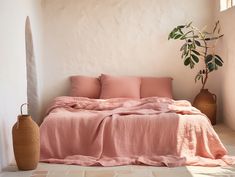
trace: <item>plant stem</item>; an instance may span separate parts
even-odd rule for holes
[[[199,36],[197,35],[193,36],[195,35],[191,36],[184,37],[187,39],[195,38],[199,38]]]
[[[216,40],[224,36],[225,35],[221,35],[219,36],[208,38],[208,40]]]
[[[206,83],[208,78],[208,71],[206,63],[205,61],[205,72],[207,72],[205,74],[205,78],[203,82],[202,89],[204,89]],[[205,46],[205,51],[204,54],[206,58],[207,54],[208,49],[207,44],[204,38],[203,39]],[[204,62],[205,60],[204,58]]]
[[[204,89],[206,83],[208,78],[208,71],[206,69],[206,74],[204,75],[206,75],[204,80],[203,85],[201,89]]]
[[[213,48],[213,46],[199,46],[197,47],[206,48]]]

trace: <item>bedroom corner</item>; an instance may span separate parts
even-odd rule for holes
[[[11,133],[13,124],[15,123],[20,112],[20,104],[27,102],[27,85],[26,62],[25,32],[25,21],[27,16],[31,16],[30,17],[32,21],[31,24],[34,30],[33,33],[38,35],[34,35],[34,46],[36,50],[35,57],[37,59],[41,58],[40,50],[40,46],[41,38],[40,36],[42,32],[40,22],[40,1],[31,1],[25,0],[20,2],[12,0],[8,1],[1,1],[0,10],[0,14],[1,24],[0,33],[1,39],[0,46],[1,50],[0,55],[1,66],[0,68],[1,92],[0,96],[1,100],[0,105],[0,141],[1,145],[0,152],[1,164],[0,166],[4,169],[10,164],[15,164],[14,159],[12,144],[12,135]]]
[[[217,49],[221,55],[222,55],[225,60],[225,67],[222,71],[222,83],[221,92],[222,102],[221,106],[223,113],[224,123],[225,121],[226,125],[235,130],[235,124],[233,102],[232,100],[235,98],[235,93],[234,95],[233,91],[235,87],[234,82],[234,60],[235,52],[234,54],[235,41],[234,43],[235,33],[234,35],[235,24],[230,21],[235,18],[235,9],[234,4],[227,9],[220,9],[219,2],[218,0],[217,2],[216,10],[215,14],[215,18],[220,20],[222,27],[222,31],[225,35],[224,38],[219,45]]]

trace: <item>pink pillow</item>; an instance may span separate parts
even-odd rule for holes
[[[116,98],[140,98],[140,88],[141,80],[139,77],[123,76],[114,76],[102,74],[100,78],[101,82],[101,93],[100,97],[101,99]]]
[[[172,93],[172,81],[173,79],[169,77],[164,77],[160,78],[156,77],[142,77],[141,80],[141,89],[140,94],[141,98],[150,97],[158,96],[159,97],[164,97],[173,98]]]
[[[80,97],[97,98],[95,99],[99,98],[100,94],[100,88],[101,90],[100,81],[98,78],[86,76],[82,76],[78,75],[80,76],[72,76],[70,77],[71,83],[71,89],[70,94],[71,96]]]

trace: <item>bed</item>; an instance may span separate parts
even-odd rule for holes
[[[166,166],[171,167],[187,165],[214,166],[233,165],[235,161],[234,157],[228,156],[225,148],[210,123],[207,117],[185,100],[173,100],[169,91],[171,87],[169,78],[161,80],[161,85],[165,85],[163,90],[159,89],[159,78],[155,88],[152,82],[155,79],[147,79],[146,83],[151,83],[151,88],[140,94],[145,96],[138,98],[138,91],[144,90],[141,85],[145,82],[136,80],[132,82],[133,78],[128,78],[125,83],[109,84],[114,81],[110,76],[104,75],[97,80],[101,80],[101,93],[93,93],[99,86],[99,81],[93,82],[86,79],[83,83],[84,89],[75,94],[78,90],[76,83],[76,89],[72,89],[72,96],[67,96],[57,97],[48,108],[47,115],[40,127],[41,143],[41,153],[40,162],[71,164],[87,166],[110,166],[134,164],[139,165]],[[136,90],[130,88],[133,83],[138,83],[140,87]],[[120,88],[125,95],[129,91],[130,96],[120,96]],[[156,89],[162,96],[152,94]],[[81,85],[80,81],[85,78],[80,78],[78,86],[80,90]],[[95,95],[100,98],[88,98]],[[115,78],[115,83],[119,80],[121,78]],[[88,88],[93,89],[88,94]],[[110,90],[104,92],[104,88]],[[114,90],[119,86],[119,90]]]

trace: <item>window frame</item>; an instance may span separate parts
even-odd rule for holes
[[[235,0],[220,0],[220,11],[223,11],[228,9],[234,6],[235,6]]]
[[[226,4],[227,2],[227,8],[231,8],[233,5],[233,0],[227,0]]]

